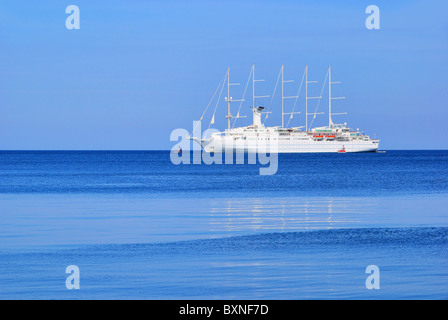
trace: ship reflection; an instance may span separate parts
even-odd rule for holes
[[[247,231],[259,232],[264,231],[286,232],[297,231],[341,228],[349,226],[355,227],[363,222],[362,217],[368,213],[370,206],[359,199],[353,199],[297,198],[277,198],[273,199],[255,198],[250,199],[228,199],[220,201],[211,208],[210,231],[230,232]]]

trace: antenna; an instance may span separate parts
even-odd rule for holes
[[[330,65],[328,69],[329,81],[329,127],[331,128],[334,124],[332,120],[332,115],[340,115],[347,114],[347,112],[341,113],[332,113],[331,108],[331,100],[340,99],[345,99],[345,97],[332,97],[331,94],[331,85],[341,83],[340,81],[336,81],[332,82],[331,79],[331,67]]]

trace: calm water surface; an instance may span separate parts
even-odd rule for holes
[[[0,156],[0,299],[79,298],[221,299],[244,298],[264,299],[373,298],[448,298],[448,217],[446,208],[448,185],[448,151],[390,151],[384,154],[280,155],[278,174],[271,176],[259,176],[257,165],[172,165],[167,152],[3,152]],[[80,291],[68,291],[65,287],[65,267],[71,264],[79,265],[82,276]],[[365,289],[365,268],[373,263],[381,269],[381,289],[373,291]]]

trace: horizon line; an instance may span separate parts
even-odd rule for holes
[[[84,152],[88,151],[95,152],[103,152],[101,151],[108,152],[150,152],[154,151],[161,152],[168,152],[173,150],[171,149],[4,149],[0,149],[0,152],[40,152],[38,151],[45,152]],[[377,151],[448,151],[448,149],[383,149]],[[201,150],[203,149],[192,149],[184,151],[194,151]]]

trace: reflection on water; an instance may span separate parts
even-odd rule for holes
[[[211,198],[207,199],[195,198],[147,198],[143,196],[59,195],[25,195],[0,195],[0,211],[2,212],[1,249],[88,244],[131,243],[145,243],[212,238],[271,232],[284,232],[344,228],[431,226],[446,226],[448,221],[444,210],[446,195],[423,195],[419,196],[351,198],[345,197],[326,198],[322,197],[254,198]]]
[[[224,230],[229,232],[249,230],[252,231],[262,231],[273,230],[280,231],[326,229],[351,226],[362,223],[363,219],[362,216],[370,213],[374,211],[376,206],[376,202],[373,198],[368,201],[362,201],[359,199],[332,199],[318,198],[310,200],[307,198],[276,198],[272,199],[254,198],[252,199],[226,199],[224,205],[218,200],[214,200],[210,213],[212,218],[210,222],[212,232],[219,232]]]

